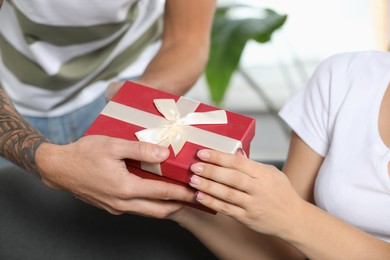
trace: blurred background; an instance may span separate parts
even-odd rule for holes
[[[224,95],[218,106],[236,112],[256,118],[256,135],[251,148],[251,158],[259,161],[270,162],[279,162],[285,159],[288,147],[289,130],[277,117],[277,110],[298,90],[303,87],[317,65],[326,58],[337,53],[349,51],[372,50],[387,51],[389,46],[389,0],[330,0],[326,1],[306,0],[296,0],[292,1],[280,0],[218,0],[219,10],[224,7],[230,7],[225,15],[230,19],[238,21],[252,18],[259,19],[266,19],[264,9],[270,9],[281,16],[286,14],[287,18],[281,26],[273,31],[271,37],[263,42],[250,39],[246,42],[240,57],[238,66],[232,75]],[[210,94],[210,84],[204,76],[186,96],[210,104],[216,104]],[[213,34],[218,34],[217,30],[213,30]],[[246,31],[240,27],[239,32]]]

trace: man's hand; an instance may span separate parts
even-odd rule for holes
[[[106,101],[110,101],[123,85],[125,83],[121,82],[113,82],[108,85],[105,95]]]
[[[81,200],[104,209],[113,214],[132,213],[160,218],[164,218],[183,207],[174,200],[193,202],[194,195],[192,191],[184,187],[159,181],[143,179],[133,174],[129,173],[125,165],[124,159],[129,158],[141,161],[158,163],[163,161],[169,156],[169,150],[164,147],[142,142],[135,142],[103,136],[87,136],[71,144],[65,145],[42,144],[37,151],[36,160],[43,182],[50,187],[68,190]]]

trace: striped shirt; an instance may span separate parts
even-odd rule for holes
[[[158,50],[162,27],[163,2],[159,0],[78,0],[55,1],[51,0],[5,0],[1,9],[0,18],[0,76],[1,84],[13,101],[16,108],[20,113],[30,116],[59,116],[77,109],[91,102],[104,92],[108,81],[116,80],[125,77],[132,77],[140,75]]]

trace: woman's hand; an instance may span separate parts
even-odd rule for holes
[[[228,154],[216,151],[208,150],[199,150],[197,156],[206,163],[196,163],[191,166],[191,169],[194,173],[190,181],[190,185],[198,190],[196,194],[196,200],[200,203],[223,214],[233,217],[255,231],[267,234],[279,236],[283,235],[283,232],[288,232],[288,228],[292,225],[299,219],[300,208],[304,202],[297,194],[286,176],[280,171],[276,167],[255,162],[248,159],[240,152],[236,155]]]

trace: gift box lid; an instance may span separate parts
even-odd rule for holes
[[[120,111],[124,115],[120,115],[119,118],[108,113],[105,108],[84,135],[105,135],[129,140],[138,141],[135,133],[146,128],[133,123],[132,124],[131,119],[125,119],[133,111],[140,111],[163,118],[163,116],[156,107],[154,100],[159,99],[172,99],[176,102],[184,98],[132,82],[126,82],[107,106],[111,104],[120,104],[119,110],[130,108],[132,109],[128,113]],[[236,140],[242,144],[242,147],[249,156],[250,149],[250,143],[254,136],[255,132],[255,119],[226,110],[227,124],[207,124],[191,125],[191,127],[198,128],[207,132],[217,134],[219,139],[219,137]],[[208,144],[214,140],[206,139],[201,144],[197,144],[190,141],[185,142],[179,153],[175,156],[170,145],[171,154],[168,159],[159,165],[161,173],[156,173],[183,183],[188,183],[189,178],[192,174],[190,170],[190,165],[198,161],[195,155],[198,149],[209,148]],[[202,112],[217,111],[222,109],[199,102],[194,112]],[[128,164],[133,167],[143,168],[145,170],[140,162],[128,160]],[[141,117],[137,119],[142,124],[149,119]],[[216,145],[219,146],[218,140]]]

